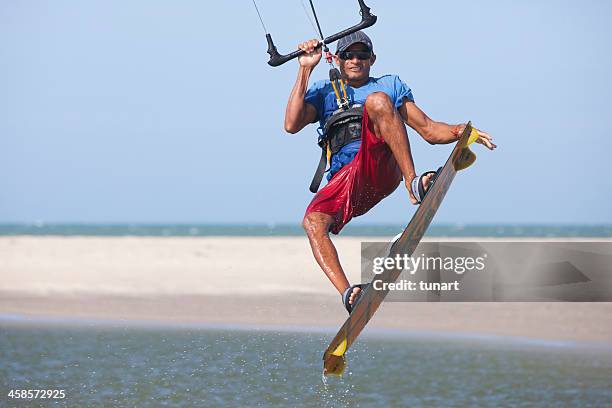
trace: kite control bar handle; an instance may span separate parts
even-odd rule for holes
[[[330,44],[342,38],[355,32],[373,26],[377,20],[377,16],[370,13],[370,9],[364,2],[364,0],[358,0],[360,8],[360,13],[362,18],[359,23],[349,28],[327,37],[322,41],[320,41],[318,46]],[[268,33],[266,36],[268,47],[267,53],[271,56],[268,63],[271,66],[275,67],[283,64],[304,54],[304,50],[297,50],[291,53],[284,55],[280,54],[273,42],[271,35]]]

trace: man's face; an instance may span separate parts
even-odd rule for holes
[[[375,56],[372,52],[369,59],[362,60],[357,57],[357,55],[351,55],[352,51],[357,54],[364,53],[368,53],[369,51],[368,47],[362,43],[354,43],[345,51],[348,52],[348,56],[341,53],[335,56],[336,63],[339,67],[341,72],[350,84],[360,84],[368,80],[371,65],[375,62]],[[341,59],[342,56],[346,57],[348,59]]]

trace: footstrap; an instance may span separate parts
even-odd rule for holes
[[[359,284],[348,287],[343,293],[342,296],[342,301],[345,307],[349,314],[351,313],[353,309],[357,304],[364,292],[364,289],[367,284]],[[355,296],[357,296],[354,300],[352,304],[349,303],[350,296],[355,288],[359,288],[362,290]]]
[[[413,194],[416,199],[418,204],[422,203],[427,193],[435,181],[440,170],[441,170],[441,166],[437,171],[430,171],[423,173],[423,174],[412,179],[411,184]],[[422,179],[427,176],[431,174],[435,175],[430,181],[427,189],[423,186]]]

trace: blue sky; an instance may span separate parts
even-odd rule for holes
[[[0,222],[298,223],[311,196],[307,189],[318,159],[314,125],[295,135],[283,133],[283,110],[297,71],[295,60],[279,68],[268,67],[264,34],[251,2],[151,1],[111,1],[19,1],[0,4],[0,196]],[[479,158],[473,167],[458,176],[435,221],[443,223],[610,223],[612,122],[609,99],[612,94],[612,30],[608,21],[612,5],[604,1],[475,1],[464,4],[452,1],[402,2],[371,0],[367,3],[380,20],[369,30],[378,58],[371,75],[397,73],[412,89],[418,105],[434,119],[454,123],[470,120],[493,135],[500,148],[492,153],[477,145],[473,148]],[[315,34],[299,1],[277,2],[258,0],[258,5],[279,49],[285,53]],[[325,35],[358,22],[357,7],[353,0],[315,3]],[[401,189],[357,222],[363,223],[407,223],[414,210]],[[449,154],[451,146],[430,146],[408,130],[418,172],[438,167]],[[321,63],[313,77],[325,78],[327,67]]]

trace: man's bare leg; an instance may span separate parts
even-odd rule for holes
[[[333,222],[333,218],[331,215],[319,212],[311,212],[303,220],[303,225],[309,240],[314,257],[321,268],[341,295],[350,285],[340,263],[337,251],[329,235],[329,230]],[[349,298],[349,303],[352,304],[355,297],[361,289],[355,287]]]
[[[400,168],[410,195],[410,201],[416,203],[410,187],[410,182],[416,176],[406,129],[402,120],[394,105],[386,94],[381,92],[376,92],[368,96],[365,104],[368,115],[374,126],[375,133],[378,138],[384,135],[384,140],[389,146]],[[333,222],[333,216],[319,212],[308,213],[302,223],[308,237],[316,261],[341,295],[350,285],[343,270],[335,247],[329,236],[329,230]],[[361,289],[355,288],[348,299],[351,305],[355,297]],[[423,185],[427,186],[432,175],[423,179]]]
[[[400,168],[403,177],[410,196],[410,201],[414,204],[418,203],[411,190],[410,183],[416,174],[407,133],[406,128],[399,113],[390,99],[384,92],[376,92],[369,95],[366,99],[365,107],[369,118],[373,124],[375,136],[379,138],[383,137],[385,142],[389,147]],[[427,186],[433,174],[423,179],[423,185]]]

